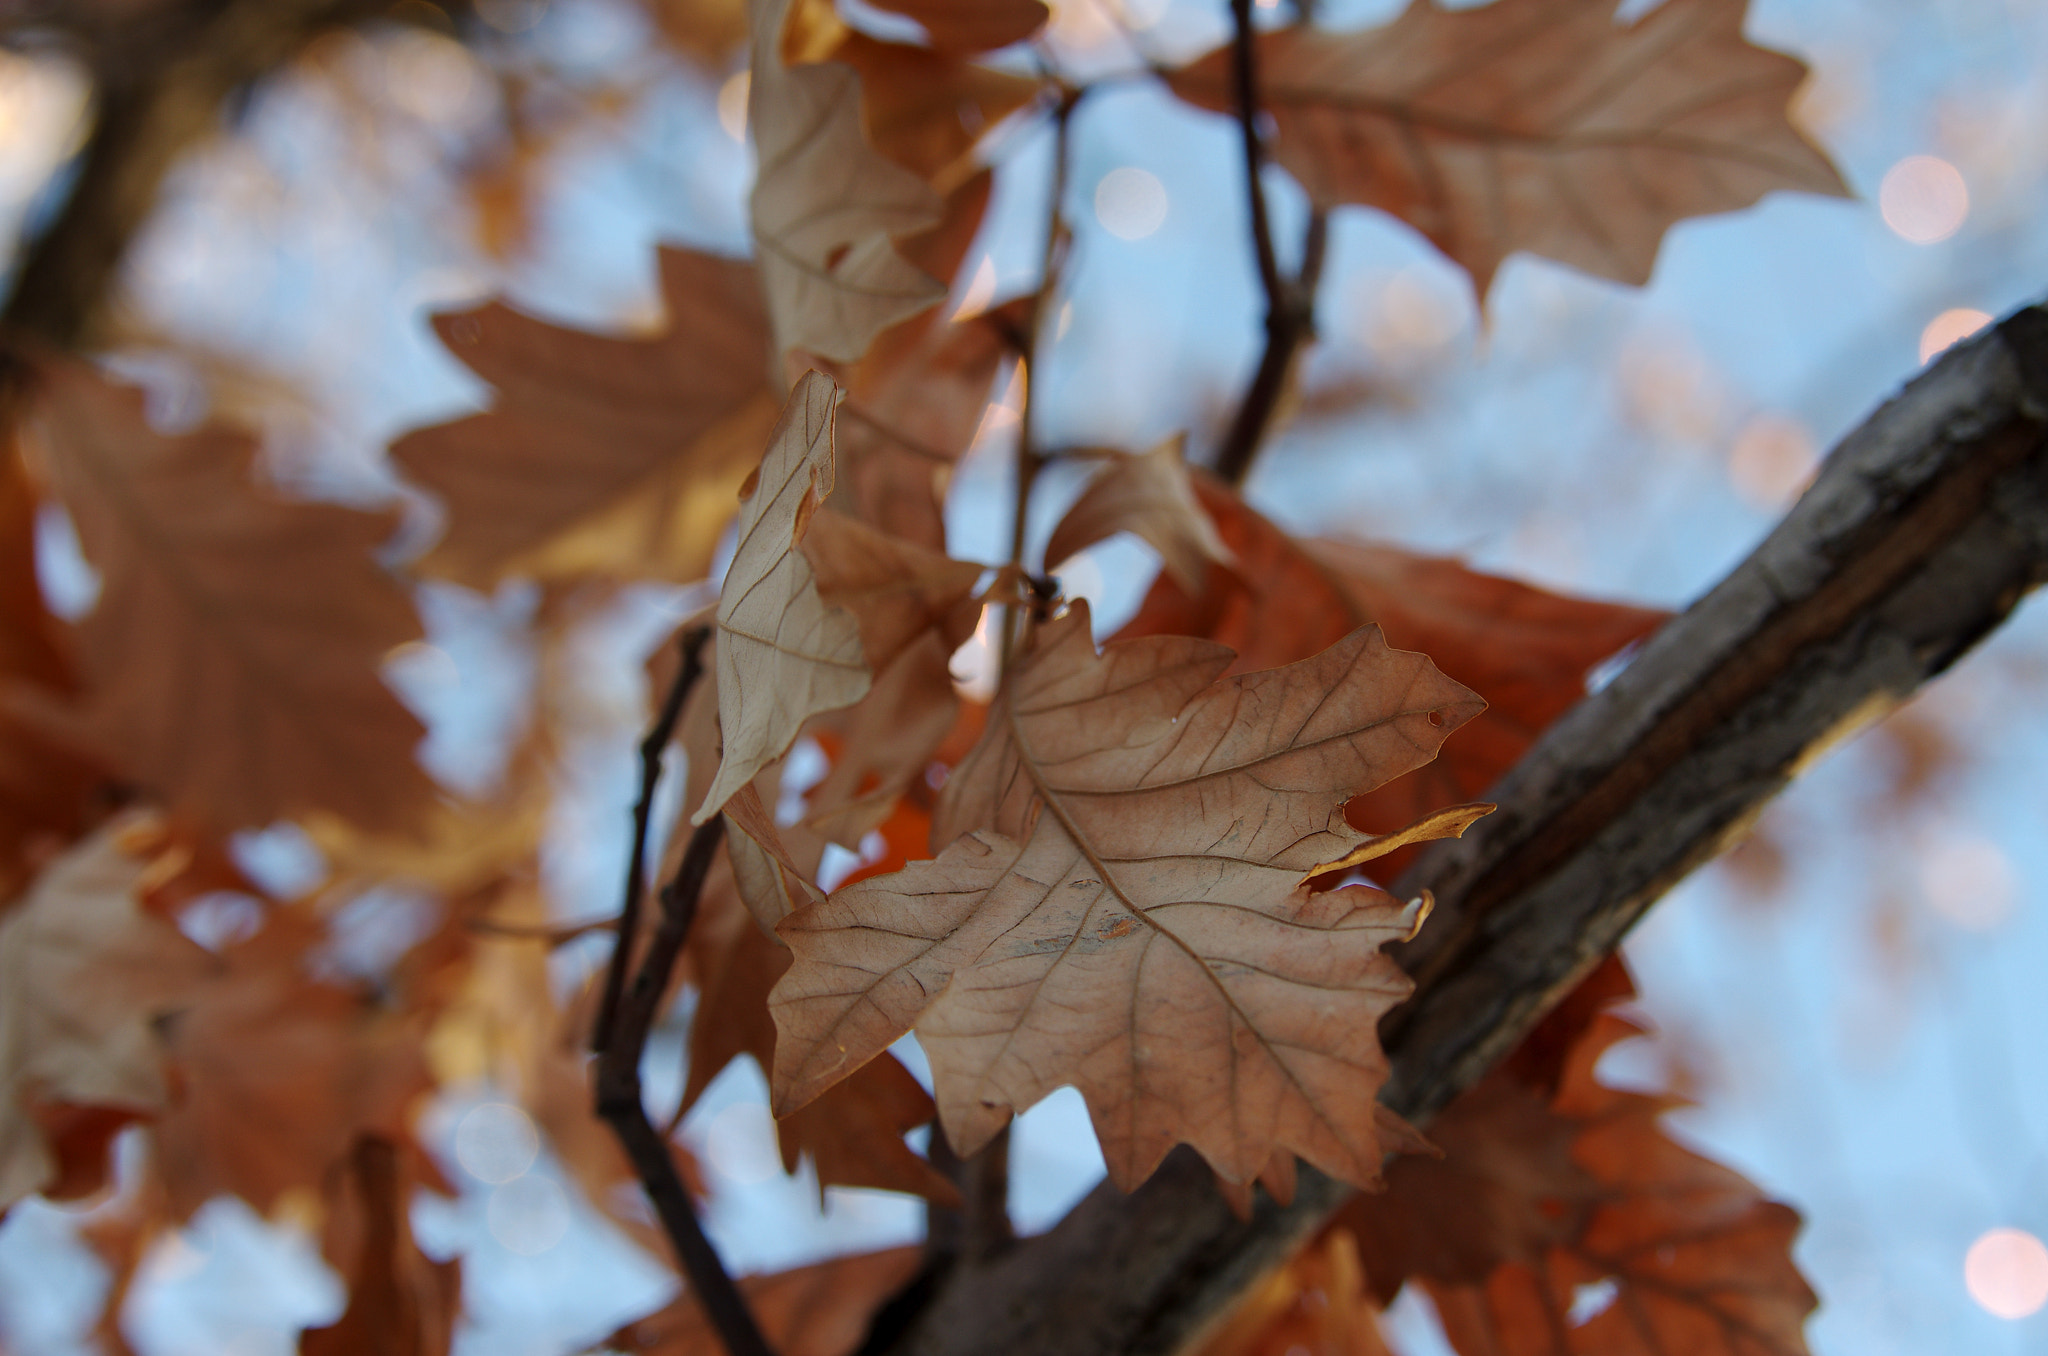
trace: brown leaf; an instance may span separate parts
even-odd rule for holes
[[[1301,665],[1216,683],[1232,654],[1206,641],[1159,637],[1094,651],[1084,604],[1042,627],[1039,647],[1019,663],[979,745],[945,785],[934,827],[939,859],[844,888],[781,924],[797,960],[770,1000],[780,1031],[774,1085],[779,1110],[795,1110],[915,1025],[932,1060],[942,1120],[957,1151],[971,1154],[1020,1110],[1066,1082],[1086,1096],[1113,1181],[1134,1187],[1179,1140],[1194,1144],[1227,1180],[1249,1180],[1283,1147],[1350,1181],[1374,1181],[1381,1157],[1372,1101],[1386,1073],[1374,1023],[1409,987],[1378,947],[1404,931],[1400,904],[1365,886],[1316,895],[1301,884],[1306,873],[1359,841],[1340,811],[1345,798],[1424,762],[1479,703],[1418,656],[1393,652],[1368,628]]]
[[[256,935],[222,952],[226,970],[164,1027],[176,1093],[155,1129],[164,1178],[176,1216],[184,1218],[215,1194],[234,1193],[265,1213],[292,1187],[318,1187],[365,1132],[396,1143],[407,1143],[412,1103],[431,1086],[422,1050],[423,1014],[405,1015],[388,1010],[370,994],[312,978],[307,967],[323,935],[316,922],[296,909],[279,909]]]
[[[972,599],[976,584],[987,567],[975,562],[952,559],[939,552],[893,536],[826,508],[817,512],[801,541],[801,551],[814,570],[818,595],[829,606],[847,609],[858,623],[863,657],[871,668],[880,672],[927,632],[938,632],[954,649],[967,640],[979,619],[980,605]]]
[[[1483,7],[1449,10],[1418,0],[1382,28],[1341,34],[1298,26],[1260,35],[1258,60],[1264,101],[1278,125],[1275,154],[1320,204],[1357,203],[1384,209],[1416,227],[1472,275],[1482,296],[1506,255],[1523,249],[1634,285],[1648,281],[1663,232],[1680,219],[1742,208],[1776,188],[1848,196],[1834,166],[1788,121],[1786,109],[1807,72],[1801,61],[1748,44],[1742,34],[1747,0],[1668,0],[1628,25],[1616,25],[1612,0],[1499,0]],[[1202,107],[1230,110],[1230,50],[1223,47],[1168,77],[1176,93]]]
[[[871,145],[883,155],[927,180],[938,193],[948,194],[979,172],[974,153],[982,133],[1031,101],[1044,86],[1041,80],[967,63],[932,50],[880,41],[849,29],[824,59],[847,64],[860,73],[864,122]]]
[[[691,818],[702,824],[766,766],[783,757],[810,716],[852,704],[866,694],[872,682],[855,616],[822,600],[807,556],[799,549],[808,525],[833,484],[833,411],[840,393],[829,378],[813,371],[799,381],[774,430],[759,469],[747,485],[740,514],[738,544],[720,593],[715,665],[723,754],[713,782]]]
[[[935,754],[956,726],[960,705],[948,664],[958,642],[936,630],[927,631],[880,672],[870,693],[840,718],[828,716],[818,723],[837,725],[836,749],[827,775],[808,793],[805,826],[851,851],[889,819],[903,793],[923,779]],[[822,741],[825,731],[813,729]]]
[[[1355,1242],[1347,1231],[1334,1228],[1297,1254],[1253,1289],[1220,1329],[1191,1356],[1391,1356],[1377,1323],[1376,1308],[1369,1297]]]
[[[460,1310],[460,1259],[435,1263],[419,1251],[409,1224],[408,1182],[396,1144],[368,1133],[355,1138],[341,1182],[330,1193],[328,1257],[342,1269],[348,1285],[349,1303],[336,1323],[302,1333],[299,1349],[303,1356],[447,1356]]]
[[[772,929],[784,916],[822,897],[814,885],[825,842],[798,824],[785,830],[777,826],[758,792],[758,779],[738,791],[725,805],[728,834],[726,847],[735,885],[744,904],[762,930]]]
[[[866,1187],[917,1194],[944,1203],[957,1203],[957,1188],[904,1143],[904,1134],[933,1120],[934,1106],[925,1091],[892,1055],[884,1054],[803,1110],[776,1123],[784,1169],[793,1174],[805,1154],[814,1159],[820,1190],[827,1186]],[[711,888],[707,887],[708,914],[689,940],[691,960],[703,989],[691,1028],[688,1076],[681,1106],[687,1112],[719,1073],[738,1057],[749,1056],[765,1071],[773,1067],[775,1032],[766,1001],[771,988],[790,965],[790,954],[780,941],[742,918],[728,905],[721,913]]]
[[[942,300],[946,287],[907,262],[894,248],[894,238],[916,233],[941,219],[942,202],[922,178],[876,152],[863,133],[861,79],[855,69],[840,62],[785,65],[780,39],[791,0],[750,0],[752,66],[748,111],[759,167],[749,210],[777,350],[803,349],[844,363],[858,359],[882,329]]]
[[[421,568],[486,590],[510,573],[562,579],[588,575],[685,581],[704,577],[730,515],[733,495],[753,464],[774,415],[768,324],[753,265],[690,251],[663,248],[657,253],[668,324],[658,337],[615,339],[554,326],[498,304],[434,318],[435,328],[452,353],[497,389],[491,410],[407,434],[391,447],[392,459],[447,504],[448,528]]]
[[[739,1283],[768,1343],[781,1356],[849,1356],[864,1340],[870,1323],[883,1304],[915,1276],[923,1263],[922,1249],[914,1246],[848,1256],[778,1274],[743,1278]],[[607,1339],[607,1346],[639,1356],[723,1356],[726,1348],[694,1300],[686,1294],[656,1313],[627,1325]]]
[[[54,361],[43,368],[37,425],[53,477],[104,582],[97,606],[77,627],[86,690],[78,706],[44,712],[136,779],[218,828],[267,824],[284,816],[325,810],[369,829],[408,832],[436,802],[434,788],[412,756],[424,730],[379,678],[377,665],[393,647],[421,634],[410,600],[371,557],[392,526],[387,515],[275,498],[251,481],[252,439],[218,427],[167,437],[148,428],[140,391],[108,383],[83,365]]]
[[[1107,471],[1094,479],[1055,528],[1045,548],[1045,564],[1051,570],[1096,543],[1121,532],[1134,533],[1158,551],[1167,574],[1189,593],[1200,590],[1211,564],[1230,566],[1234,559],[1196,499],[1184,458],[1185,435],[1175,435],[1141,455],[1116,454]]]
[[[664,38],[681,51],[711,67],[723,67],[732,52],[747,36],[747,14],[745,0],[641,0]]]
[[[934,48],[961,53],[988,51],[1025,40],[1038,31],[1051,15],[1048,7],[1039,0],[877,0],[878,7],[914,19],[922,26]]]
[[[26,901],[0,919],[0,1214],[28,1194],[39,1192],[63,1199],[92,1193],[107,1179],[106,1145],[122,1126],[157,1114],[168,1102],[163,1049],[154,1022],[186,1005],[216,968],[211,957],[167,922],[140,910],[138,900],[150,862],[126,850],[150,820],[131,816],[112,822],[53,861],[37,879]]]
[[[1381,625],[1391,645],[1426,652],[1446,675],[1478,692],[1489,704],[1432,763],[1351,803],[1352,825],[1377,831],[1412,823],[1447,803],[1475,801],[1524,753],[1547,726],[1583,697],[1589,670],[1657,627],[1668,614],[1652,609],[1560,595],[1470,569],[1455,560],[1422,556],[1382,544],[1327,540],[1295,541],[1207,473],[1195,472],[1194,489],[1238,563],[1233,571],[1211,566],[1203,591],[1193,595],[1162,575],[1122,635],[1187,634],[1206,636],[1237,649],[1239,670],[1298,661],[1367,621]],[[1413,853],[1402,852],[1383,861],[1384,879],[1397,876]]]
[[[1801,1326],[1816,1300],[1789,1257],[1798,1218],[1738,1175],[1677,1146],[1658,1121],[1677,1101],[1602,1087],[1592,1075],[1601,1054],[1640,1028],[1609,1012],[1593,1015],[1573,1045],[1555,1098],[1520,1080],[1515,1062],[1494,1073],[1431,1125],[1431,1134],[1445,1151],[1442,1160],[1404,1160],[1389,1168],[1387,1192],[1347,1204],[1338,1222],[1358,1234],[1374,1287],[1385,1300],[1411,1275],[1428,1287],[1453,1345],[1467,1356],[1513,1351],[1550,1356],[1600,1356],[1619,1351],[1680,1351],[1707,1356],[1804,1356]]]

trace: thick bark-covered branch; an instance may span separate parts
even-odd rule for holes
[[[2023,595],[2048,575],[2048,310],[2034,308],[1946,355],[1834,450],[1815,485],[1746,563],[1648,641],[1628,669],[1558,722],[1491,794],[1501,810],[1421,861],[1400,888],[1435,890],[1439,913],[1402,957],[1419,989],[1385,1026],[1394,1072],[1383,1099],[1398,1112],[1422,1122],[1479,1079],[1623,934],[1657,897],[1742,832],[1767,801],[1824,750],[1899,703],[2001,623]],[[1182,1149],[1137,1193],[1099,1188],[1049,1234],[1020,1245],[988,1266],[957,1271],[895,1351],[923,1356],[1079,1356],[1083,1353],[1165,1353],[1181,1348],[1324,1221],[1350,1189],[1308,1170],[1290,1208],[1261,1197],[1251,1222],[1235,1220],[1199,1161]]]

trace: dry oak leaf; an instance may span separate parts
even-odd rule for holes
[[[312,977],[310,969],[326,936],[318,922],[293,905],[274,910],[260,932],[220,953],[226,970],[163,1027],[174,1078],[174,1096],[155,1127],[159,1160],[174,1212],[182,1220],[215,1194],[234,1193],[265,1214],[292,1188],[318,1188],[348,1156],[359,1134],[371,1133],[397,1144],[408,1144],[412,1106],[432,1085],[423,1047],[429,1013],[391,1010],[372,994]]]
[[[1775,188],[1847,196],[1847,187],[1826,157],[1787,118],[1787,108],[1807,69],[1792,57],[1753,46],[1742,37],[1747,0],[1668,0],[1626,26],[1614,23],[1615,0],[1505,0],[1455,12],[1418,0],[1386,27],[1344,34],[1298,26],[1259,36],[1261,94],[1278,127],[1274,153],[1319,204],[1355,203],[1381,208],[1414,226],[1472,275],[1481,296],[1507,254],[1523,249],[1620,282],[1647,282],[1663,232],[1683,218],[1743,208]],[[1168,77],[1177,94],[1205,108],[1231,110],[1230,50],[1224,47]]]
[[[1654,609],[1560,595],[1470,569],[1456,560],[1419,555],[1376,543],[1293,539],[1207,472],[1193,471],[1195,492],[1238,562],[1234,570],[1211,565],[1203,589],[1192,593],[1162,574],[1122,635],[1188,634],[1207,637],[1234,648],[1239,669],[1271,667],[1300,660],[1368,621],[1380,625],[1392,646],[1424,652],[1450,677],[1478,692],[1489,704],[1428,767],[1356,800],[1348,809],[1355,827],[1410,824],[1442,805],[1476,800],[1516,762],[1548,725],[1584,697],[1588,672],[1659,626],[1668,614]],[[1404,851],[1383,862],[1384,880],[1396,876],[1413,854]]]
[[[1369,1297],[1355,1239],[1345,1229],[1331,1229],[1258,1284],[1215,1333],[1190,1356],[1393,1356],[1378,1326],[1377,1307]]]
[[[1211,564],[1230,566],[1234,558],[1197,500],[1184,457],[1185,435],[1175,435],[1140,455],[1115,453],[1106,471],[1091,482],[1055,528],[1043,553],[1048,568],[1054,568],[1091,546],[1120,532],[1134,533],[1159,553],[1166,573],[1187,592],[1200,591]]]
[[[1571,1051],[1553,1100],[1499,1071],[1431,1125],[1447,1156],[1440,1162],[1403,1161],[1390,1169],[1387,1194],[1350,1203],[1339,1221],[1359,1233],[1377,1291],[1388,1296],[1411,1274],[1427,1287],[1453,1346],[1465,1356],[1513,1352],[1545,1356],[1603,1356],[1616,1351],[1683,1352],[1698,1356],[1805,1356],[1802,1323],[1817,1301],[1789,1256],[1799,1217],[1735,1173],[1676,1145],[1658,1123],[1680,1100],[1603,1088],[1592,1075],[1602,1053],[1641,1029],[1611,1012],[1595,1016]],[[1588,1316],[1585,1302],[1604,1293],[1604,1305]]]
[[[984,133],[1033,100],[1045,86],[1041,80],[964,62],[921,48],[880,41],[850,30],[825,59],[851,65],[861,76],[864,122],[872,146],[887,158],[924,178],[938,193],[949,194],[977,174],[976,149]]]
[[[0,1214],[31,1192],[67,1197],[90,1193],[106,1180],[106,1144],[123,1125],[161,1112],[168,1099],[164,1048],[154,1022],[184,1006],[215,970],[214,960],[167,921],[143,911],[137,902],[151,864],[127,850],[149,818],[133,815],[114,821],[51,862],[37,879],[26,901],[0,919]]]
[[[989,51],[1023,41],[1038,31],[1050,17],[1050,9],[1040,0],[876,0],[878,7],[910,18],[920,23],[933,47],[942,51],[958,53]]]
[[[566,579],[586,575],[693,580],[705,576],[731,513],[732,496],[749,471],[774,416],[768,324],[752,264],[666,247],[657,253],[667,326],[653,337],[607,337],[555,326],[497,303],[434,318],[435,329],[451,352],[497,390],[490,410],[406,434],[390,453],[411,478],[443,499],[449,517],[444,537],[421,562],[423,570],[486,590],[510,573]]]
[[[409,1225],[410,1192],[399,1146],[374,1134],[359,1135],[349,1153],[344,1174],[329,1190],[326,1254],[346,1278],[350,1302],[335,1323],[301,1333],[299,1356],[448,1356],[460,1310],[460,1258],[436,1263],[420,1251]]]
[[[800,1107],[915,1025],[932,1065],[943,1127],[958,1153],[974,1153],[1018,1111],[1069,1082],[1086,1097],[1112,1180],[1129,1190],[1178,1142],[1190,1142],[1228,1181],[1249,1181],[1282,1148],[1357,1184],[1377,1180],[1381,1155],[1373,1101],[1387,1071],[1374,1025],[1410,986],[1379,946],[1411,932],[1401,904],[1365,886],[1314,894],[1302,881],[1361,840],[1343,819],[1345,799],[1423,763],[1481,703],[1418,655],[1393,651],[1368,627],[1300,665],[1216,682],[1233,655],[1210,642],[1164,636],[1093,649],[1085,603],[1046,624],[992,710],[983,740],[945,784],[934,825],[940,856],[838,891],[780,925],[797,959],[770,999],[779,1033],[773,1089],[781,1115]]]
[[[150,430],[139,390],[109,383],[81,364],[53,362],[43,366],[37,418],[45,460],[104,586],[97,604],[77,627],[85,691],[77,707],[38,701],[37,710],[137,780],[216,828],[262,825],[290,815],[327,811],[366,829],[408,833],[437,802],[435,789],[412,755],[425,730],[379,678],[378,664],[391,649],[422,634],[408,595],[372,559],[392,527],[390,517],[326,504],[288,502],[263,491],[252,479],[253,439],[215,426],[171,437]]]
[[[780,40],[791,0],[750,0],[752,68],[748,116],[757,149],[758,169],[749,214],[777,352],[800,348],[843,363],[858,360],[881,330],[942,300],[946,287],[906,261],[895,249],[894,238],[914,234],[941,220],[942,200],[920,176],[883,156],[869,143],[862,126],[861,76],[851,67],[839,62],[785,65]]]
[[[857,702],[871,687],[871,672],[863,656],[861,628],[851,612],[827,604],[820,596],[812,566],[800,547],[809,524],[833,483],[833,412],[840,393],[830,378],[812,371],[799,380],[775,427],[757,472],[744,487],[736,549],[720,591],[715,667],[722,752],[719,768],[690,822],[701,825],[762,770],[785,754],[810,716]]]
[[[739,1283],[768,1343],[781,1356],[848,1356],[861,1345],[878,1310],[917,1274],[923,1263],[923,1249],[914,1246],[840,1257],[787,1272],[742,1278]],[[726,1346],[695,1301],[686,1293],[660,1311],[624,1326],[607,1339],[606,1347],[638,1356],[723,1356]]]

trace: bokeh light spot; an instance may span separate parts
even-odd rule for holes
[[[430,31],[416,30],[394,36],[385,52],[385,75],[390,97],[399,108],[427,123],[459,130],[473,126],[490,112],[492,96],[487,77],[477,61],[459,42]]]
[[[1990,323],[1992,318],[1988,313],[1970,308],[1952,308],[1939,314],[1923,329],[1919,342],[1920,361],[1925,364],[1951,346],[1976,333]]]
[[[1967,1251],[1964,1268],[1966,1286],[1973,1300],[1991,1314],[2009,1321],[2030,1317],[2048,1303],[2048,1246],[2031,1233],[2012,1228],[1994,1228],[1981,1235]]]
[[[533,28],[545,14],[548,0],[474,0],[474,6],[477,13],[488,25],[504,33],[521,33]]]
[[[1931,837],[1917,854],[1919,883],[1923,898],[1930,908],[1946,921],[1969,932],[1988,932],[2004,924],[2013,913],[2017,892],[2017,876],[2009,857],[1995,842],[1979,834],[1950,830]]]
[[[744,141],[747,125],[747,114],[750,91],[750,73],[743,70],[730,77],[721,85],[716,100],[718,122],[726,133],[735,141]]]
[[[539,1154],[539,1136],[531,1119],[519,1108],[501,1103],[484,1103],[467,1112],[458,1124],[455,1135],[455,1154],[463,1169],[479,1181],[492,1184],[508,1183],[528,1172]]]
[[[1879,208],[1885,223],[1900,237],[1915,244],[1932,244],[1952,236],[1963,224],[1969,212],[1969,191],[1959,171],[1945,160],[1923,154],[1900,159],[1884,176],[1879,189]]]
[[[1096,218],[1105,230],[1123,240],[1138,240],[1153,234],[1166,220],[1169,204],[1164,186],[1157,177],[1142,169],[1126,166],[1109,171],[1098,183],[1094,199]]]
[[[706,1161],[715,1172],[732,1182],[744,1185],[767,1181],[782,1171],[774,1124],[764,1105],[756,1102],[743,1102],[729,1106],[716,1115],[707,1128],[705,1140]]]
[[[1761,414],[1749,420],[1739,431],[1729,451],[1728,473],[1735,490],[1746,502],[1759,509],[1776,512],[1788,505],[1809,483],[1820,461],[1812,436],[1801,422],[1779,414]]]
[[[558,1184],[544,1177],[525,1175],[493,1189],[486,1208],[486,1225],[493,1238],[509,1251],[528,1256],[543,1254],[560,1242],[567,1232],[570,1216],[567,1198]]]

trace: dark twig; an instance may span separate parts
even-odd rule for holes
[[[597,1111],[618,1137],[657,1212],[693,1292],[731,1356],[774,1356],[747,1304],[700,1225],[666,1140],[654,1127],[644,1106],[640,1069],[646,1041],[694,917],[701,891],[724,834],[724,816],[716,816],[694,832],[673,880],[661,892],[662,913],[643,962],[623,996],[611,1024],[612,1039],[598,1057]],[[620,937],[619,952],[626,950],[626,938]]]
[[[1259,274],[1267,298],[1266,343],[1261,359],[1217,456],[1215,471],[1232,485],[1241,484],[1272,426],[1302,346],[1315,335],[1314,303],[1327,246],[1327,217],[1320,208],[1310,211],[1299,271],[1291,278],[1281,270],[1274,245],[1269,208],[1262,177],[1266,153],[1258,123],[1261,106],[1251,0],[1231,0],[1235,26],[1232,69],[1235,100],[1243,144],[1252,235]]]
[[[685,699],[702,673],[701,653],[710,633],[709,627],[695,627],[683,633],[677,640],[682,663],[648,732],[639,745],[641,772],[639,791],[633,810],[634,827],[618,924],[618,932],[592,1037],[592,1049],[601,1054],[610,1046],[636,939],[642,897],[646,890],[646,849],[654,794],[661,775],[664,753],[677,725]]]

